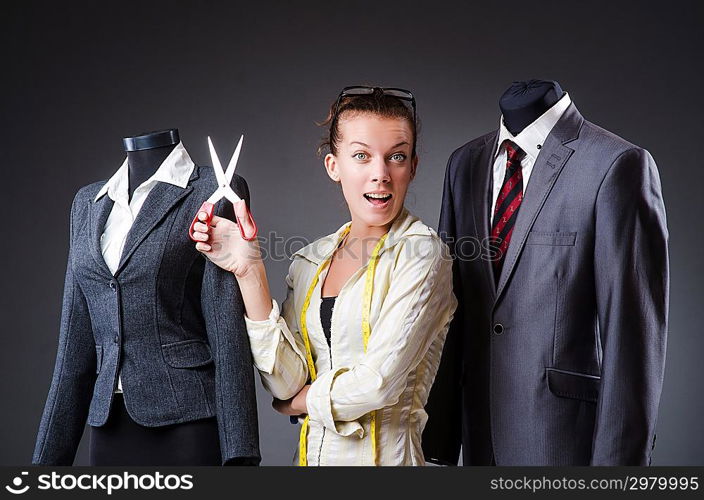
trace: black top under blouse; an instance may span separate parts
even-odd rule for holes
[[[321,297],[320,316],[321,321],[328,345],[330,346],[331,338],[331,332],[330,334],[332,312],[335,302],[336,296],[329,297]]]

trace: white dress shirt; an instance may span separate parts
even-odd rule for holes
[[[322,285],[329,270],[329,259],[337,247],[341,233],[351,222],[346,223],[334,233],[319,239],[295,253],[286,276],[287,294],[282,305],[272,298],[272,309],[267,319],[255,320],[245,317],[254,363],[260,374],[264,387],[278,399],[290,399],[304,386],[309,376],[299,318],[312,279],[320,266],[325,266],[311,296],[306,318],[312,354],[318,376],[309,389],[306,400],[310,422],[307,439],[307,459],[309,465],[373,465],[370,411],[376,410],[378,457],[379,465],[425,465],[420,439],[427,419],[424,408],[438,367],[447,331],[457,305],[452,286],[452,260],[447,247],[435,232],[405,208],[391,228],[379,254],[373,285],[370,316],[371,336],[365,353],[362,330],[362,298],[365,292],[366,264],[354,273],[339,292],[331,320],[331,338],[329,347],[320,319],[320,309]],[[298,463],[298,446],[292,463]]]
[[[526,154],[521,161],[521,170],[523,181],[523,189],[524,193],[540,149],[554,126],[571,103],[570,96],[566,92],[562,98],[533,122],[515,136],[506,128],[501,116],[499,136],[495,153],[493,167],[493,193],[491,209],[491,217],[493,218],[496,203],[505,177],[507,158],[506,149],[501,147],[504,140],[511,140],[521,148]]]
[[[135,189],[131,200],[129,200],[128,189],[129,180],[128,173],[128,162],[127,157],[117,171],[103,186],[96,196],[95,202],[107,193],[114,203],[100,239],[102,255],[110,271],[114,274],[119,264],[125,242],[132,225],[145,201],[149,193],[157,182],[165,182],[185,188],[195,166],[181,142],[179,143],[166,158],[152,176]],[[118,386],[115,392],[122,392],[121,380],[118,376]]]

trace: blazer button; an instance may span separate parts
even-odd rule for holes
[[[116,287],[115,282],[111,280],[110,282],[109,280],[109,287],[114,290],[116,289]]]
[[[500,323],[498,323],[494,325],[493,329],[493,333],[496,335],[500,335],[503,333],[504,329],[503,325]]]
[[[116,335],[114,337],[114,343],[116,343],[116,345],[119,341],[119,337],[120,336]]]

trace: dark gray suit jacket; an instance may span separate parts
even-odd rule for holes
[[[189,225],[201,204],[218,187],[213,168],[196,166],[185,188],[159,181],[151,190],[128,235],[117,271],[113,277],[103,258],[99,239],[114,202],[107,195],[93,201],[105,180],[80,188],[71,208],[70,243],[57,355],[53,377],[41,420],[32,462],[36,464],[71,465],[85,426],[102,426],[107,420],[120,367],[125,404],[130,416],[141,425],[152,427],[217,416],[223,463],[230,460],[257,464],[260,460],[254,378],[249,343],[243,316],[245,310],[234,274],[221,270],[198,252],[188,235]],[[235,174],[231,187],[249,204],[249,192],[245,180]],[[219,202],[215,213],[234,219],[232,204]]]
[[[422,442],[428,460],[457,464],[461,443],[464,465],[490,464],[493,451],[497,465],[646,465],[650,462],[665,362],[669,280],[666,218],[658,172],[650,153],[583,119],[573,103],[558,121],[542,147],[527,185],[500,277],[495,283],[486,242],[489,234],[493,154],[497,146],[498,130],[470,142],[453,153],[447,167],[439,232],[455,253],[455,292],[460,303],[447,338],[440,369],[426,407],[429,417]]]

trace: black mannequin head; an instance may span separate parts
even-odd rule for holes
[[[140,135],[123,138],[123,145],[128,157],[129,176],[128,191],[130,200],[135,189],[146,180],[151,177],[180,141],[178,130],[174,128],[140,134]]]
[[[558,82],[532,79],[527,81],[515,81],[504,93],[500,98],[499,105],[502,112],[504,124],[509,131],[515,136],[549,109],[565,94]]]

